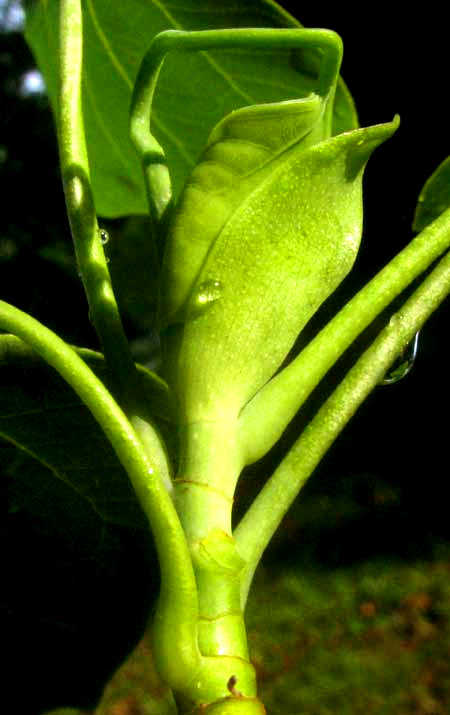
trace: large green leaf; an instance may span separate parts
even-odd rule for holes
[[[184,0],[183,4],[172,0],[130,0],[125,3],[114,3],[109,0],[84,0],[84,112],[94,194],[98,214],[109,217],[148,212],[139,162],[129,139],[128,114],[133,84],[141,61],[154,35],[166,29],[200,30],[233,27],[300,27],[298,22],[272,0],[253,0],[243,3],[232,0]],[[235,108],[253,104],[298,98],[310,92],[317,82],[318,56],[298,52],[233,51],[173,54],[167,58],[161,75],[154,106],[154,134],[166,151],[176,197],[196,162],[210,129],[225,115]],[[26,35],[44,75],[52,103],[56,107],[59,0],[38,0],[28,12]],[[356,113],[349,93],[341,81],[338,88],[335,111],[335,134],[357,126]]]
[[[58,500],[68,500],[68,510],[95,511],[103,520],[113,523],[132,526],[143,526],[145,521],[129,481],[110,444],[91,414],[64,380],[29,348],[17,338],[3,334],[0,338],[0,436],[11,442],[37,461],[27,460],[15,474],[23,481],[29,484],[34,493],[54,495]],[[161,427],[169,418],[164,382],[146,372],[145,390],[149,392],[147,401]],[[98,376],[107,381],[107,372],[102,356],[89,350],[80,352]]]

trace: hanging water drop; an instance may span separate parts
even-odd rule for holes
[[[107,230],[103,228],[99,228],[100,242],[101,240],[102,245],[104,245],[108,243],[109,239],[109,234]]]
[[[380,382],[381,385],[388,385],[393,384],[404,378],[411,370],[414,364],[418,350],[419,332],[417,332],[412,341],[410,341],[401,354],[396,360]]]

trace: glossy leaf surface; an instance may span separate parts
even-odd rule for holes
[[[182,405],[183,419],[190,421],[232,418],[277,370],[306,322],[350,270],[358,250],[362,225],[362,201],[361,188],[363,168],[373,149],[395,131],[398,122],[356,130],[322,141],[325,101],[313,95],[308,99],[264,107],[247,108],[231,114],[213,131],[201,161],[194,170],[178,205],[169,237],[163,275],[163,324],[166,328],[166,351],[170,379]]]
[[[235,27],[300,27],[297,21],[273,1],[259,0],[238,4],[233,1],[187,0],[181,4],[168,0],[156,3],[138,0],[120,4],[101,0],[87,0],[84,4],[84,116],[94,195],[98,214],[105,216],[116,216],[148,212],[139,160],[129,139],[129,108],[133,84],[141,61],[154,35],[166,29],[196,30]],[[247,105],[298,98],[307,94],[314,88],[317,78],[318,57],[300,52],[255,52],[249,48],[248,52],[224,51],[212,53],[173,54],[164,65],[155,99],[153,131],[166,152],[176,197],[197,160],[210,128],[232,109]],[[52,105],[56,108],[57,86],[58,16],[59,3],[55,0],[39,0],[28,10],[27,37],[45,78]],[[343,83],[339,83],[335,111],[335,133],[357,126],[357,119],[352,100]]]

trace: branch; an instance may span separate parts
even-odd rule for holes
[[[247,563],[241,590],[242,602],[245,604],[255,569],[266,547],[286,512],[317,465],[363,401],[379,382],[391,365],[429,317],[450,292],[450,253],[447,253],[431,273],[404,304],[402,308],[392,316],[388,324],[358,360],[332,394],[322,406],[260,492],[235,530],[234,535],[240,553]]]
[[[425,229],[366,285],[356,294],[287,367],[270,380],[243,409],[239,418],[239,434],[247,464],[257,461],[275,444],[291,420],[326,373],[363,330],[410,284],[450,247],[450,209],[448,209]]]

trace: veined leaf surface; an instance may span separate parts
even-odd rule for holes
[[[87,511],[94,510],[104,521],[130,526],[144,526],[146,522],[137,501],[126,473],[117,458],[109,442],[87,408],[62,378],[21,341],[13,336],[2,334],[0,340],[0,436],[37,461],[35,468],[29,459],[24,469],[17,471],[23,481],[32,480],[35,492],[37,480],[42,491],[85,505]],[[153,407],[160,425],[169,418],[163,384],[156,378],[153,391],[149,382],[148,405]],[[108,375],[102,356],[90,351],[84,351],[84,357],[98,376],[104,378]]]
[[[173,0],[131,0],[125,3],[112,3],[107,0],[84,0],[84,116],[94,195],[98,214],[110,217],[148,212],[141,169],[129,136],[129,108],[133,84],[141,61],[155,34],[167,29],[199,30],[238,27],[300,27],[300,23],[272,0],[253,0],[243,3],[232,0],[186,0],[181,4]],[[172,53],[164,64],[155,98],[152,130],[166,152],[176,198],[197,160],[210,129],[225,115],[235,108],[254,104],[300,98],[312,91],[317,81],[318,56],[297,52],[257,52],[250,49],[246,51],[227,51],[180,54]],[[26,35],[43,73],[53,107],[57,107],[59,0],[37,0],[28,13]],[[335,106],[335,133],[354,128],[357,120],[353,102],[344,84],[340,81]]]

